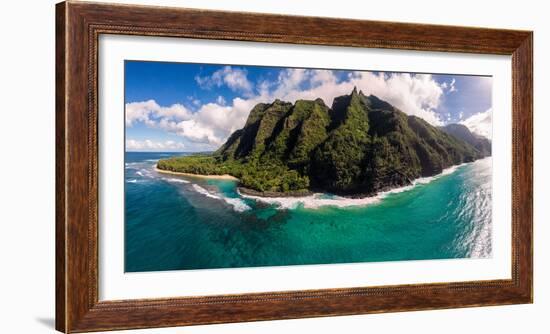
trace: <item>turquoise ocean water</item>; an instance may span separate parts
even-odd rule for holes
[[[236,181],[184,177],[157,173],[154,168],[157,159],[176,155],[172,153],[133,153],[126,153],[125,174],[125,272],[221,268],[412,260],[466,258],[485,258],[491,256],[491,177],[492,159],[488,158],[448,170],[440,176],[420,180],[414,185],[366,200],[352,200],[324,194],[319,194],[301,199],[278,199],[262,200],[243,197],[236,191]]]

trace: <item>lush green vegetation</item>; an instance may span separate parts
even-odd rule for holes
[[[171,159],[162,159],[158,162],[157,166],[159,169],[176,172],[183,172],[204,175],[221,175],[228,174],[237,176],[240,164],[223,163],[220,159],[213,156],[196,154],[191,156],[170,158]]]
[[[232,159],[224,161],[220,156],[190,155],[190,156],[173,158],[160,160],[157,166],[160,169],[176,172],[181,172],[205,175],[222,175],[227,174],[239,178],[242,185],[248,188],[262,192],[286,192],[307,189],[309,186],[309,180],[308,176],[302,176],[296,170],[292,170],[281,164],[261,162],[259,160],[247,162]]]
[[[471,132],[469,130],[467,127],[461,124],[450,124],[440,128],[443,131],[469,144],[475,148],[480,152],[486,155],[491,155],[491,144],[490,140],[484,137]]]
[[[385,189],[408,184],[415,178],[437,174],[446,168],[459,163],[472,161],[490,154],[490,142],[486,139],[475,136],[465,127],[441,129],[432,126],[418,117],[409,116],[374,96],[366,96],[354,89],[351,94],[336,98],[331,109],[320,99],[312,101],[299,100],[294,104],[277,100],[270,104],[258,104],[251,111],[244,127],[232,134],[224,145],[211,155],[196,155],[160,160],[157,168],[171,171],[210,175],[228,174],[239,178],[242,186],[261,192],[293,192],[315,189],[344,194],[372,194]]]
[[[363,173],[363,163],[369,150],[367,149],[371,142],[369,134],[369,121],[364,98],[354,90],[351,95],[336,98],[333,107],[334,120],[333,129],[326,140],[316,148],[313,154],[312,169],[316,183],[329,190],[337,192],[353,192],[358,185]]]

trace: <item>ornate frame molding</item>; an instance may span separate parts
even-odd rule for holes
[[[65,332],[77,332],[309,317],[527,303],[532,303],[533,259],[532,255],[533,121],[533,36],[531,31],[505,30],[275,15],[158,7],[119,5],[66,1],[56,6],[56,329]],[[98,157],[97,104],[98,41],[101,34],[111,34],[304,44],[511,55],[512,59],[513,160],[512,165],[512,280],[499,280],[315,290],[193,297],[112,301],[98,301],[98,224],[98,206],[97,161]],[[263,20],[260,28],[248,22]]]

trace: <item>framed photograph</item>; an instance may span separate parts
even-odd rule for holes
[[[527,303],[532,303],[532,92],[532,32],[476,28],[91,3],[67,1],[56,6],[56,328],[62,332],[79,332],[373,313]]]

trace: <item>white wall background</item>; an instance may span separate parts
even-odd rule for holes
[[[54,0],[29,0],[4,2],[0,6],[0,208],[0,333],[53,333],[54,301],[54,59]],[[298,333],[305,332],[334,333],[395,332],[422,333],[548,333],[550,326],[546,317],[550,308],[550,271],[546,257],[550,255],[549,180],[550,159],[547,153],[550,134],[548,130],[550,103],[546,98],[549,87],[545,75],[550,75],[550,27],[544,1],[459,1],[361,1],[343,0],[322,2],[318,0],[266,0],[262,1],[244,0],[221,1],[209,0],[129,0],[123,2],[216,9],[415,22],[535,30],[535,304],[529,305],[507,306],[293,320],[134,331],[125,333]]]

